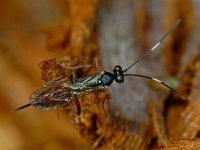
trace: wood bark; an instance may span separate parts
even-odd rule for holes
[[[38,67],[41,69],[41,78],[43,81],[54,80],[66,74],[72,73],[75,78],[86,76],[97,73],[101,70],[112,71],[116,65],[120,65],[124,68],[128,67],[135,60],[155,44],[174,23],[180,18],[181,22],[158,49],[129,70],[130,73],[134,73],[152,76],[163,80],[168,83],[180,93],[186,97],[186,101],[182,100],[167,89],[146,79],[126,77],[123,84],[113,83],[109,88],[111,95],[111,99],[105,102],[106,116],[103,111],[102,104],[106,96],[105,92],[92,93],[79,99],[81,106],[81,116],[77,117],[71,109],[67,108],[68,120],[72,122],[73,126],[89,144],[89,148],[102,149],[125,149],[130,150],[134,149],[138,150],[149,149],[196,149],[200,148],[200,141],[199,137],[200,121],[199,113],[200,101],[199,97],[200,85],[199,71],[200,71],[199,29],[200,19],[199,12],[200,2],[192,0],[169,0],[161,1],[157,0],[151,1],[143,0],[139,1],[133,0],[112,0],[108,1],[104,0],[100,1],[96,0],[65,0],[67,1],[57,2],[57,6],[62,10],[63,16],[54,27],[44,28],[40,30],[45,36],[46,43],[45,47],[48,51],[36,53],[33,61],[39,60],[43,60]],[[3,53],[10,48],[14,48],[15,42],[9,47],[3,39],[0,43],[2,58],[2,64],[9,64],[10,74],[17,74],[26,78],[28,88],[33,89],[39,81],[33,77],[36,73],[28,71],[35,68],[27,69],[32,65],[27,56],[25,64],[21,62],[17,59],[13,62],[15,56],[24,57],[24,51],[15,53]],[[44,55],[49,57],[57,57],[62,64],[72,66],[90,64],[91,67],[84,69],[72,70],[68,70],[56,64],[54,59],[45,59],[40,55]],[[31,135],[31,133],[26,125],[33,127],[28,123],[19,124],[23,122],[23,117],[15,121],[15,126],[25,130]],[[22,44],[33,49],[39,48],[32,43],[26,43],[26,35],[24,35]],[[9,95],[9,91],[4,88],[0,88],[3,99],[10,99]],[[1,110],[8,109],[9,102],[2,103]],[[38,145],[42,145],[41,137],[34,135]],[[5,80],[0,80],[3,86],[8,87]],[[18,33],[12,31],[12,36],[16,39]],[[33,23],[37,24],[37,20],[32,19]],[[17,92],[19,88],[13,85]],[[8,81],[12,86],[12,80]],[[71,140],[71,143],[79,143]],[[27,148],[30,143],[23,147]],[[26,14],[26,12],[20,12],[19,13]],[[43,123],[40,119],[38,122]],[[9,74],[8,78],[12,78]],[[60,138],[64,142],[64,138]],[[69,141],[66,145],[70,145]],[[28,55],[31,57],[32,53]],[[97,60],[97,67],[95,60]]]

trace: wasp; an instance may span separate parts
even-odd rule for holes
[[[92,75],[75,79],[72,78],[74,77],[70,74],[68,77],[64,77],[60,79],[46,82],[33,92],[29,99],[30,101],[29,103],[13,110],[13,111],[17,111],[25,108],[31,106],[41,109],[47,110],[51,109],[60,108],[64,108],[68,105],[71,105],[70,106],[77,115],[81,115],[81,108],[78,99],[79,98],[93,92],[100,91],[107,91],[108,93],[108,88],[114,81],[118,83],[123,83],[126,77],[128,76],[144,78],[155,81],[156,82],[166,87],[177,95],[183,99],[185,99],[185,97],[184,97],[171,87],[169,85],[158,79],[153,77],[137,74],[132,74],[126,73],[128,70],[134,66],[141,60],[152,52],[159,47],[159,46],[164,40],[168,35],[168,34],[172,32],[180,22],[180,18],[164,35],[152,48],[148,50],[128,67],[124,69],[119,65],[115,66],[113,70],[113,72],[102,71]],[[76,108],[72,105],[72,101],[75,101]],[[71,80],[69,80],[65,79],[67,78]],[[80,68],[82,67],[78,67],[76,68]]]

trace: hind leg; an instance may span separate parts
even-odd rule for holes
[[[81,112],[81,109],[80,104],[78,100],[75,100],[76,109],[70,101],[67,101],[69,104],[71,108],[77,116],[80,116]]]
[[[92,66],[87,64],[83,65],[71,66],[69,66],[65,65],[65,64],[61,62],[60,63],[58,59],[54,58],[56,64],[57,64],[62,67],[66,69],[73,70],[85,68],[88,68]]]

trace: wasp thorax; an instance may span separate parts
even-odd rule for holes
[[[112,73],[108,72],[105,71],[102,76],[101,80],[101,84],[109,86],[111,85],[114,79],[114,75]]]
[[[114,75],[115,79],[116,82],[120,83],[124,82],[124,79],[123,70],[121,66],[118,65],[116,66],[115,67],[113,70]]]

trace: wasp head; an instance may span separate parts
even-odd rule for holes
[[[124,72],[121,66],[118,65],[114,67],[116,68],[113,69],[114,77],[115,81],[119,83],[123,83],[124,81],[124,73],[123,75]]]

